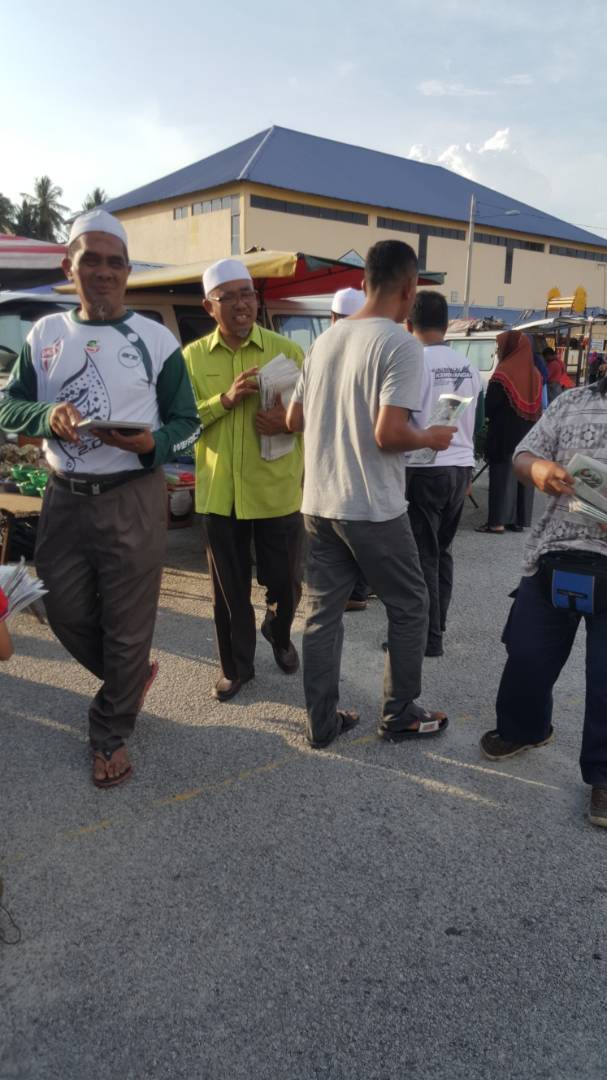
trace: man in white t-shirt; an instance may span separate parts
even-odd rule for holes
[[[444,296],[433,290],[419,290],[410,317],[414,335],[424,347],[424,364],[420,408],[412,414],[412,423],[422,429],[428,426],[442,394],[454,394],[473,399],[457,421],[457,431],[448,448],[422,464],[415,461],[415,455],[407,455],[407,494],[410,522],[417,545],[430,602],[428,636],[425,655],[435,657],[443,654],[443,637],[453,586],[453,562],[451,547],[460,519],[474,464],[474,441],[475,425],[482,424],[482,384],[477,368],[462,355],[443,343],[448,324],[448,307]]]
[[[74,284],[81,303],[77,310],[47,316],[33,325],[0,403],[0,428],[42,438],[51,475],[45,494],[36,547],[36,565],[48,591],[45,602],[51,628],[73,657],[102,681],[89,710],[89,733],[93,756],[93,781],[97,787],[111,787],[124,781],[133,773],[125,742],[134,730],[135,719],[157,668],[149,659],[161,581],[166,531],[166,484],[161,466],[197,440],[199,429],[197,410],[178,342],[166,327],[125,309],[125,293],[129,267],[126,232],[119,221],[100,208],[75,219],[62,269]],[[79,431],[77,425],[86,418],[109,422],[116,426]],[[142,426],[135,433],[121,426],[130,423]]]
[[[406,512],[404,451],[427,446],[438,450],[447,448],[456,429],[443,426],[420,432],[409,423],[409,411],[418,409],[422,369],[421,346],[400,325],[410,311],[415,295],[418,266],[414,250],[400,241],[381,241],[369,250],[365,266],[365,305],[356,315],[342,320],[318,337],[309,351],[287,415],[287,425],[292,431],[304,429],[305,474],[302,510],[308,539],[307,578],[309,611],[303,641],[303,678],[309,725],[308,738],[313,748],[322,749],[359,721],[357,714],[338,708],[344,606],[361,571],[388,611],[389,647],[385,662],[384,697],[379,736],[395,741],[436,734],[446,728],[447,716],[428,712],[415,701],[421,691],[421,671],[427,632],[427,594]]]

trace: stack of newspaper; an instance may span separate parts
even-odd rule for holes
[[[428,427],[440,425],[455,426],[458,418],[473,400],[471,396],[466,397],[455,394],[441,394],[427,424]],[[432,464],[436,458],[438,451],[429,448],[425,448],[407,453],[406,462],[408,466]]]
[[[569,511],[580,513],[590,517],[602,524],[607,524],[607,464],[581,454],[575,454],[567,467],[569,472],[574,479],[575,498],[569,499]]]
[[[0,566],[0,587],[6,595],[8,602],[8,613],[9,617],[24,609],[36,604],[47,591],[39,578],[30,575],[26,567],[24,558],[19,564]]]
[[[300,371],[294,360],[279,354],[261,369],[257,377],[258,378],[261,407],[264,410],[272,408],[277,402],[281,401],[284,407],[287,407],[298,379]],[[278,434],[273,436],[261,435],[261,457],[265,460],[270,461],[275,460],[291,452],[294,446],[294,436],[287,434]]]

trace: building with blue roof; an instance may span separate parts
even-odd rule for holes
[[[107,202],[106,207],[124,222],[133,258],[179,264],[236,254],[254,247],[299,251],[335,257],[353,249],[363,254],[378,239],[399,238],[412,244],[426,269],[446,271],[444,291],[452,304],[462,303],[471,194],[477,198],[470,302],[500,308],[543,308],[548,290],[556,285],[565,296],[583,284],[591,304],[604,304],[607,269],[607,239],[438,166],[273,126],[235,145]]]

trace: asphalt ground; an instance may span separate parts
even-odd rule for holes
[[[24,615],[13,625],[17,656],[0,671],[2,752],[0,820],[4,900],[22,930],[20,945],[0,945],[0,1077],[27,1080],[403,1080],[603,1078],[607,1072],[605,1025],[607,953],[606,832],[587,823],[587,793],[577,768],[584,694],[583,629],[555,693],[555,742],[496,767],[479,756],[478,737],[493,724],[493,704],[504,657],[500,634],[518,577],[522,536],[481,536],[472,530],[485,516],[468,505],[455,546],[456,584],[444,658],[426,661],[423,701],[450,712],[450,730],[434,740],[395,745],[377,741],[385,617],[377,599],[362,613],[347,613],[341,702],[362,712],[361,725],[324,752],[313,752],[304,741],[301,676],[284,677],[260,635],[255,679],[231,704],[216,704],[209,695],[217,675],[208,578],[202,569],[199,527],[171,533],[155,646],[161,668],[130,746],[136,775],[116,791],[98,791],[90,784],[86,734],[86,706],[97,684],[66,655],[48,629]],[[259,626],[264,599],[255,593]],[[293,637],[300,644],[303,611]]]

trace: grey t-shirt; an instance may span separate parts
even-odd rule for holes
[[[380,522],[400,516],[405,510],[405,454],[381,451],[375,441],[374,430],[380,405],[396,406],[411,410],[419,410],[423,364],[423,350],[420,344],[399,325],[386,318],[343,319],[317,338],[307,356],[293,399],[304,404],[305,475],[302,511],[306,514],[341,520]]]

